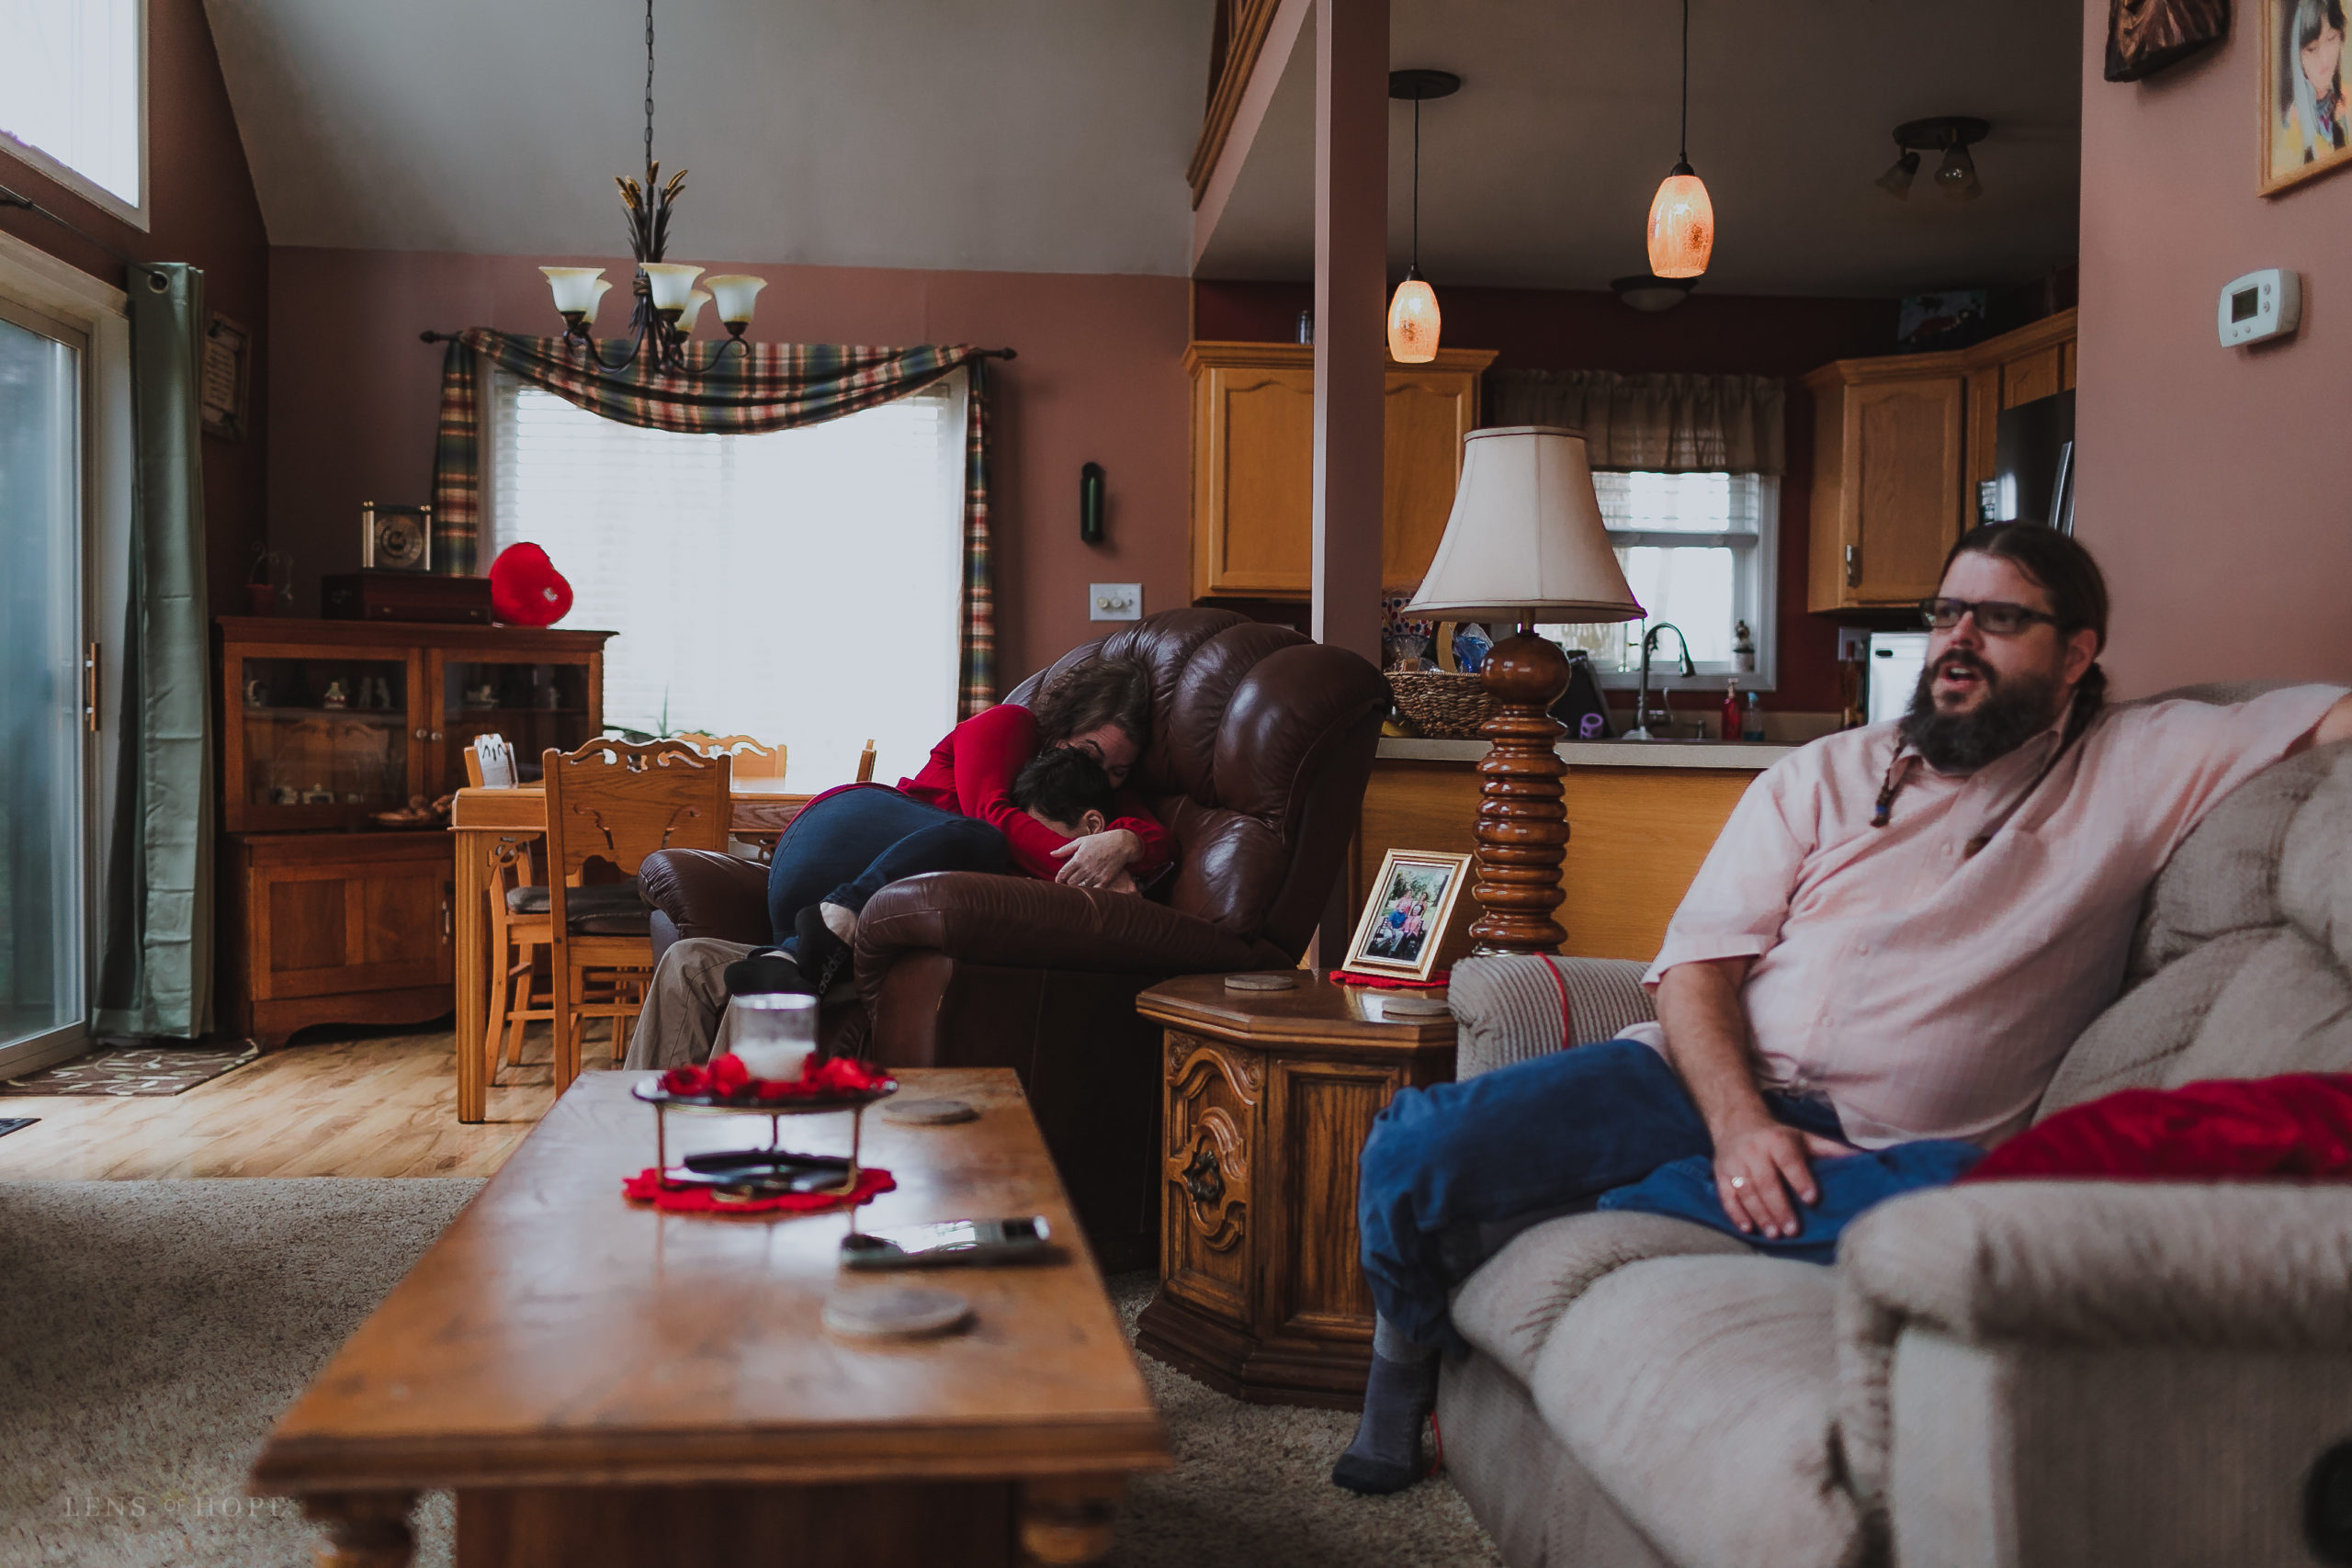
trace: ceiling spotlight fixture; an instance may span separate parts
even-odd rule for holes
[[[1634,310],[1647,313],[1657,313],[1674,309],[1683,302],[1696,286],[1697,278],[1669,278],[1643,273],[1612,279],[1610,286],[1623,302]]]
[[[565,327],[564,342],[607,370],[624,369],[644,356],[655,373],[695,377],[708,373],[730,356],[748,357],[751,349],[743,337],[764,278],[736,275],[700,277],[707,288],[695,287],[702,266],[664,262],[671,211],[684,185],[687,171],[680,169],[662,184],[652,149],[654,36],[651,0],[647,0],[645,35],[648,65],[644,103],[646,169],[642,186],[633,178],[616,176],[637,266],[633,288],[637,301],[631,317],[635,337],[617,362],[605,359],[592,331],[596,310],[610,284],[600,268],[542,266]],[[685,351],[702,306],[714,301],[728,336],[699,368],[692,365]]]
[[[1696,277],[1705,271],[1710,259],[1715,226],[1710,196],[1688,160],[1687,144],[1690,17],[1689,0],[1682,0],[1681,148],[1677,164],[1659,186],[1650,209],[1647,229],[1647,251],[1653,274],[1665,278]]]
[[[1389,79],[1389,96],[1413,102],[1412,220],[1412,252],[1408,272],[1395,292],[1387,315],[1387,339],[1390,356],[1398,363],[1428,363],[1435,358],[1440,342],[1441,314],[1433,289],[1419,275],[1418,265],[1419,112],[1421,101],[1451,96],[1460,88],[1461,79],[1452,73],[1423,69],[1392,71]]]
[[[1906,199],[1925,151],[1941,151],[1945,155],[1932,180],[1936,187],[1951,199],[1970,200],[1982,196],[1982,187],[1968,147],[1984,139],[1991,129],[1988,121],[1972,117],[1938,117],[1904,123],[1893,132],[1900,153],[1895,163],[1874,183],[1896,199]]]

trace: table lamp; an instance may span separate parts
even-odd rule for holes
[[[1419,618],[1516,623],[1518,631],[1494,645],[1484,665],[1485,686],[1500,708],[1481,728],[1491,748],[1480,763],[1474,897],[1483,911],[1469,930],[1476,953],[1555,952],[1567,935],[1552,915],[1564,899],[1559,878],[1569,835],[1561,781],[1566,768],[1555,749],[1563,728],[1548,712],[1566,691],[1571,668],[1562,649],[1534,632],[1535,624],[1621,622],[1644,617],[1611,549],[1598,503],[1582,434],[1572,430],[1529,426],[1475,430],[1467,434],[1453,506],[1430,569],[1404,613]]]

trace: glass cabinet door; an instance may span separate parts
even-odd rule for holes
[[[593,737],[590,668],[586,661],[475,660],[450,650],[433,654],[432,678],[439,698],[441,745],[432,794],[448,793],[468,784],[464,752],[477,735],[502,735],[513,750],[519,782],[537,782],[543,774],[542,753],[550,748],[569,752]]]
[[[372,813],[406,807],[413,792],[413,747],[424,736],[413,722],[414,671],[407,656],[384,650],[275,648],[264,655],[231,649],[235,726],[243,744],[232,747],[230,784],[232,829],[357,826]]]

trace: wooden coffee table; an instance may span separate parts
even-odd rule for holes
[[[1058,1264],[839,1277],[835,1255],[851,1218],[662,1215],[624,1202],[619,1182],[653,1161],[654,1112],[627,1097],[639,1074],[591,1071],[571,1087],[495,1178],[277,1424],[253,1470],[254,1492],[297,1495],[325,1532],[320,1563],[398,1568],[410,1561],[409,1506],[422,1488],[458,1492],[458,1563],[585,1568],[1095,1562],[1109,1548],[1111,1514],[1127,1476],[1170,1466],[1165,1433],[1016,1080],[1009,1068],[905,1071],[902,1096],[962,1098],[982,1112],[973,1122],[923,1128],[865,1116],[863,1158],[893,1171],[899,1186],[857,1213],[862,1227],[1043,1213],[1069,1251]],[[821,1303],[836,1288],[877,1289],[910,1282],[944,1286],[972,1301],[972,1326],[948,1338],[884,1344],[841,1339],[820,1326]],[[671,1153],[765,1142],[766,1118],[673,1117]],[[786,1122],[786,1145],[816,1153],[846,1151],[847,1115]]]
[[[1220,975],[1185,976],[1148,988],[1136,1000],[1141,1015],[1165,1024],[1161,1287],[1139,1320],[1138,1347],[1228,1394],[1252,1402],[1359,1409],[1369,1366],[1374,1307],[1360,1267],[1356,1201],[1358,1156],[1374,1121],[1399,1089],[1453,1078],[1456,1032],[1453,1018],[1386,1019],[1382,998],[1398,993],[1349,989],[1301,970],[1295,989],[1268,992],[1228,991]]]

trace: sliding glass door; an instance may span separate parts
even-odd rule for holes
[[[89,868],[88,749],[84,704],[84,404],[86,340],[71,329],[0,299],[0,1074],[80,1038],[86,1027],[85,918]]]

